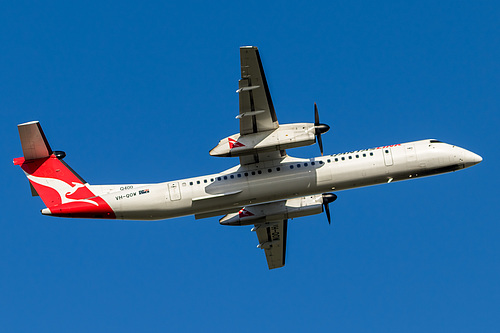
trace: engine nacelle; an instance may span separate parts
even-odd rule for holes
[[[292,148],[311,145],[315,143],[315,132],[313,123],[296,123],[292,124],[285,124],[274,130],[270,131],[256,133],[243,135],[237,134],[222,139],[217,146],[210,151],[210,156],[229,157],[246,155],[250,155],[259,152],[282,150]]]
[[[323,199],[321,194],[304,197],[291,199],[275,202],[250,206],[242,208],[239,212],[225,215],[219,222],[223,225],[235,225],[235,226],[256,224],[269,222],[312,215],[321,213],[323,210]]]

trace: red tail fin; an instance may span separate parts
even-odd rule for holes
[[[18,125],[24,157],[14,159],[14,164],[20,165],[27,176],[32,186],[48,208],[43,210],[42,214],[73,217],[114,218],[114,213],[108,204],[101,198],[95,195],[90,189],[87,183],[57,156],[64,156],[62,152],[53,152],[38,121]]]

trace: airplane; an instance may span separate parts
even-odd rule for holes
[[[257,247],[264,250],[269,270],[285,266],[288,219],[324,213],[331,224],[329,205],[338,198],[334,192],[355,188],[418,178],[450,172],[470,167],[481,162],[482,157],[468,150],[433,139],[429,139],[370,148],[324,156],[321,135],[327,132],[330,126],[320,123],[318,109],[314,103],[314,123],[279,124],[257,46],[240,47],[241,77],[237,91],[239,95],[239,133],[224,138],[210,152],[211,156],[239,158],[239,164],[222,172],[190,178],[150,184],[91,185],[68,166],[63,159],[66,155],[63,151],[52,151],[38,120],[17,125],[24,157],[15,158],[13,162],[21,167],[29,180],[33,196],[40,196],[47,208],[41,209],[41,214],[59,217],[134,220],[158,220],[193,215],[197,219],[221,216],[220,224],[230,226],[253,226],[251,230],[256,232],[259,243]],[[287,154],[287,149],[315,144],[319,145],[321,156],[310,158],[295,158]]]

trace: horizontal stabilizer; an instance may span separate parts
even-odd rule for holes
[[[21,141],[22,148],[25,160],[31,160],[49,157],[52,153],[52,150],[48,142],[38,121],[33,121],[17,125]]]

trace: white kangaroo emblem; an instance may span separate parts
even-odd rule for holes
[[[99,207],[98,203],[91,200],[85,199],[71,199],[66,197],[75,193],[79,188],[86,187],[86,185],[80,183],[72,182],[73,186],[72,186],[61,180],[52,178],[37,177],[32,175],[26,175],[30,180],[40,185],[44,186],[49,187],[57,191],[61,199],[61,204],[73,202],[85,202]]]

